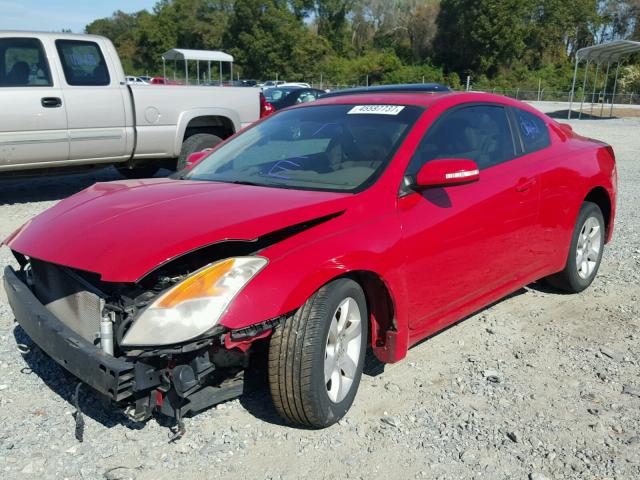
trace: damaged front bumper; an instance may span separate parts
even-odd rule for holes
[[[225,351],[212,355],[210,351],[211,344],[196,345],[196,349],[191,351],[179,350],[172,352],[137,352],[136,356],[113,357],[72,330],[44,306],[17,272],[7,266],[4,271],[4,285],[10,305],[17,321],[33,341],[54,360],[84,383],[124,408],[131,417],[137,420],[149,418],[154,411],[179,419],[188,412],[202,410],[210,406],[239,396],[243,391],[243,371],[249,358],[240,351],[236,358],[229,358],[229,352]],[[221,358],[222,369],[217,368],[214,358]]]

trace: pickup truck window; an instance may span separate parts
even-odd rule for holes
[[[56,40],[56,45],[67,83],[72,86],[103,86],[110,84],[110,78],[104,57],[97,43],[88,41],[68,40]]]
[[[49,67],[43,47],[40,41],[34,38],[2,38],[0,41],[0,87],[39,86],[52,86],[50,71]]]

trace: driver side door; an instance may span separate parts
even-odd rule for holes
[[[398,204],[403,233],[403,242],[406,258],[407,297],[411,306],[410,325],[413,337],[423,337],[497,299],[518,282],[524,271],[535,267],[528,242],[538,223],[539,187],[536,173],[518,158],[521,152],[516,134],[513,130],[505,106],[491,104],[476,104],[469,106],[455,107],[446,112],[431,125],[417,149],[407,171],[408,176],[416,174],[423,164],[437,158],[464,158],[474,160],[480,169],[480,181],[464,185],[428,188],[422,191],[408,191],[399,198]]]

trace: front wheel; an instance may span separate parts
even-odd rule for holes
[[[572,293],[577,293],[582,291],[590,285],[596,276],[601,260],[604,248],[605,224],[601,210],[597,205],[591,202],[584,202],[580,210],[572,236],[569,254],[565,268],[560,272],[545,279],[549,284],[559,289]]]
[[[368,316],[365,296],[359,284],[350,279],[343,278],[331,282],[321,288],[291,317],[283,321],[275,330],[270,340],[269,353],[269,381],[272,398],[278,413],[286,420],[292,423],[319,428],[330,426],[344,416],[352,404],[358,388],[363,368],[368,328]]]

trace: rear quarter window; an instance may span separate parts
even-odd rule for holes
[[[66,81],[70,86],[104,86],[110,84],[110,78],[104,57],[97,43],[88,41],[66,40],[56,40],[56,46],[62,65]]]
[[[514,111],[518,130],[522,139],[525,153],[531,153],[545,148],[550,145],[550,138],[548,129],[543,119],[534,114],[521,109],[516,108]]]

